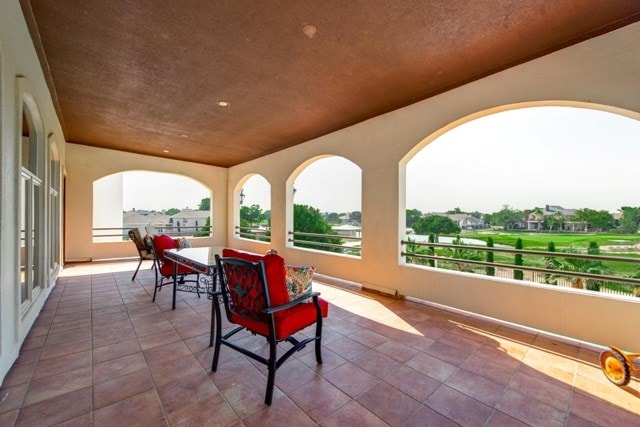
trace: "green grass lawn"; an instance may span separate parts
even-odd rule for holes
[[[466,230],[461,233],[461,237],[470,238],[486,241],[488,237],[492,237],[495,245],[505,245],[514,247],[517,239],[522,238],[524,249],[539,250],[546,250],[549,242],[553,241],[557,250],[573,248],[576,249],[586,249],[591,241],[596,241],[600,247],[607,246],[618,246],[623,253],[626,246],[630,249],[627,253],[640,252],[629,247],[640,243],[640,235],[636,234],[575,233],[551,233],[509,232],[481,230]]]
[[[546,251],[549,242],[553,241],[556,247],[556,252],[560,253],[571,249],[585,254],[590,242],[597,242],[603,255],[609,255],[632,258],[640,258],[640,235],[607,234],[603,233],[549,233],[511,232],[482,230],[466,231],[461,232],[460,237],[486,241],[488,237],[492,237],[496,246],[503,245],[514,248],[518,237],[523,240],[523,249]],[[619,275],[629,277],[638,273],[638,264],[621,262],[603,261],[602,264],[607,274]],[[543,256],[523,255],[523,266],[544,267],[545,262]],[[493,255],[495,262],[514,265],[514,255],[497,252]],[[440,254],[444,255],[443,250],[437,250]],[[486,259],[483,252],[480,259]]]

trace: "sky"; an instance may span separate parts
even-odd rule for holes
[[[459,207],[464,211],[496,212],[506,205],[520,210],[559,204],[565,208],[589,208],[613,212],[621,206],[640,206],[640,121],[607,112],[569,107],[536,107],[501,112],[466,123],[447,132],[422,149],[407,165],[407,209],[418,209],[424,212],[441,212]],[[328,157],[312,163],[295,179],[295,203],[311,205],[325,212],[347,212],[361,210],[361,170],[346,158]],[[125,173],[125,209],[130,209],[135,203],[137,209],[196,208],[202,198],[209,196],[195,181],[166,173],[166,181],[154,180],[154,188],[162,188],[161,196],[148,190],[148,180]],[[270,210],[269,185],[262,177],[254,175],[243,185],[246,205],[257,204],[264,210]],[[170,198],[165,197],[174,189],[176,194]]]
[[[182,209],[186,208],[197,209],[203,198],[210,197],[209,190],[193,179],[174,174],[139,171],[123,172],[123,209],[128,212],[131,208],[160,211],[171,208]]]

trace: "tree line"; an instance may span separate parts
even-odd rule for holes
[[[612,214],[604,210],[597,210],[586,208],[576,210],[569,220],[579,224],[584,228],[578,231],[594,231],[605,232],[614,230],[621,233],[637,233],[640,228],[640,207],[622,206],[620,210],[622,215],[617,221]],[[436,215],[426,215],[416,209],[407,209],[406,214],[406,226],[413,229],[417,234],[425,235],[432,234],[455,234],[461,231],[457,223],[448,217]],[[465,213],[475,218],[482,219],[485,225],[489,227],[494,226],[501,227],[507,230],[514,230],[524,228],[526,223],[525,212],[506,205],[500,210],[486,215],[479,212],[463,212],[458,207],[445,213],[450,214]],[[542,229],[552,231],[558,231],[562,230],[567,220],[560,210],[550,215],[543,216],[542,208],[536,208],[529,212],[540,216]]]

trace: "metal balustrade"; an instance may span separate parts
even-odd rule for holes
[[[326,234],[288,231],[289,238],[288,242],[292,243],[297,246],[310,248],[328,252],[339,253],[356,256],[361,256],[361,237],[351,236],[336,234]],[[308,238],[317,238],[330,239],[340,241],[340,243],[332,243],[314,240]],[[344,242],[345,239],[349,242]]]
[[[199,232],[209,229],[207,236],[211,236],[210,226],[164,226],[155,226],[156,230],[159,234],[165,234],[174,237],[192,237]],[[114,238],[112,237],[121,238],[124,242],[129,240],[128,232],[132,227],[101,227],[99,228],[93,228],[93,238]],[[102,235],[100,232],[108,232]]]
[[[423,264],[437,268],[465,271],[470,273],[487,275],[486,267],[494,268],[493,272],[490,276],[514,279],[516,271],[522,271],[522,280],[550,285],[578,288],[590,290],[597,290],[603,293],[632,296],[640,296],[640,277],[629,277],[618,274],[595,273],[587,271],[576,271],[561,267],[561,263],[556,268],[542,267],[531,265],[531,257],[538,257],[538,264],[542,257],[542,264],[546,260],[570,259],[592,261],[600,263],[608,262],[627,263],[637,266],[640,273],[640,258],[636,258],[605,255],[596,255],[567,252],[554,252],[481,246],[476,245],[423,242],[416,242],[408,240],[401,240],[401,244],[405,250],[401,251],[401,256],[406,257],[407,263]],[[484,254],[488,252],[512,254],[519,254],[529,260],[529,264],[518,265],[499,262],[491,262],[452,256],[442,253],[446,249],[451,250],[451,254],[455,255],[456,250],[473,251]],[[416,252],[415,248],[428,248],[428,254]],[[606,270],[611,270],[602,264],[598,264]],[[441,249],[440,253],[435,253],[436,248]],[[413,251],[406,248],[414,248]]]

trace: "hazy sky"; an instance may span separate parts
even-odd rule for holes
[[[407,208],[415,208],[425,212],[444,211],[458,207],[466,211],[494,212],[506,205],[519,209],[557,205],[567,208],[589,208],[613,211],[624,205],[640,206],[640,121],[605,112],[567,107],[537,107],[501,112],[466,123],[446,133],[421,150],[407,165]],[[361,209],[361,170],[344,158],[330,157],[315,162],[305,169],[295,181],[295,203],[312,205],[322,211],[347,212]],[[156,191],[149,191],[148,180],[126,173],[124,209],[141,208],[153,209],[196,207],[202,198],[209,196],[194,181],[165,173],[166,180],[155,180],[153,187]],[[268,184],[262,177],[253,176],[243,186],[246,196],[245,205],[258,204],[265,210],[270,209]],[[133,197],[132,189],[140,195]],[[171,190],[175,196],[167,197]]]
[[[123,209],[127,211],[133,208],[159,211],[164,209],[175,208],[182,209],[187,208],[196,209],[203,198],[209,197],[209,190],[205,188],[195,180],[181,176],[168,173],[152,173],[141,171],[123,173]]]
[[[494,212],[506,204],[518,209],[558,205],[568,208],[588,208],[614,211],[623,205],[640,206],[640,121],[605,112],[567,107],[540,107],[506,111],[469,122],[446,133],[419,152],[409,163],[407,171],[407,208],[416,208],[424,212],[444,211],[457,207],[467,211]]]

